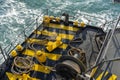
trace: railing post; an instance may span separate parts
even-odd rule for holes
[[[4,54],[3,50],[0,44],[1,55],[2,54],[5,61],[6,61],[6,56],[5,58],[6,54]]]

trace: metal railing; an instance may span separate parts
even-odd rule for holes
[[[0,64],[2,64],[8,57],[9,59],[9,54],[11,50],[15,48],[17,44],[21,44],[25,39],[27,37],[31,34],[31,31],[32,33],[34,29],[35,30],[42,22],[42,18],[45,13],[41,13],[39,16],[38,15],[36,19],[29,22],[30,24],[29,25],[25,25],[24,29],[22,29],[24,30],[20,32],[15,38],[16,39],[14,39],[9,43],[11,44],[9,44],[5,47],[3,49],[0,45]]]
[[[111,21],[110,22],[105,19],[104,18],[92,15],[78,11],[79,12],[72,12],[69,10],[64,10],[53,8],[50,9],[43,9],[44,12],[43,12],[39,15],[37,17],[34,21],[31,21],[29,25],[25,26],[23,31],[20,32],[16,38],[16,40],[15,38],[12,42],[11,40],[11,43],[4,48],[3,47],[3,50],[1,46],[1,51],[0,53],[3,53],[1,54],[0,55],[4,56],[2,57],[0,57],[0,63],[1,63],[5,60],[9,57],[8,52],[9,54],[11,50],[14,49],[17,44],[21,44],[25,39],[27,37],[28,37],[33,30],[37,29],[42,22],[44,20],[42,20],[44,15],[54,16],[53,15],[56,17],[61,17],[63,13],[69,13],[70,19],[70,20],[75,21],[73,20],[82,21],[86,20],[89,22],[85,24],[92,25],[94,25],[99,27],[103,27],[104,28],[106,26],[110,26],[108,25],[114,24],[112,23],[116,21],[115,20]],[[3,61],[1,61],[2,59]],[[100,25],[97,25],[98,24]]]

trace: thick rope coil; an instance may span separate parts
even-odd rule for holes
[[[13,72],[15,74],[22,74],[27,73],[31,71],[34,64],[34,63],[31,57],[27,56],[28,57],[15,57],[14,60],[11,70],[11,72]]]

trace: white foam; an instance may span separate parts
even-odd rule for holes
[[[3,39],[0,39],[0,42],[4,48],[7,44],[10,44],[10,42],[15,40],[17,38],[19,37],[14,37],[17,36],[20,32],[21,31],[25,29],[22,27],[25,27],[26,22],[24,21],[28,20],[29,17],[29,21],[34,20],[35,20],[35,18],[39,15],[37,14],[41,14],[41,9],[33,10],[35,9],[29,9],[27,8],[25,3],[24,2],[20,2],[15,0],[6,0],[2,6],[1,6],[3,11],[6,13],[0,15],[0,20],[1,24],[0,25],[1,31],[4,31],[4,35],[0,34],[0,35],[5,36],[1,38]],[[21,41],[22,38],[19,38],[18,41],[18,42]],[[26,23],[29,24],[29,22]]]

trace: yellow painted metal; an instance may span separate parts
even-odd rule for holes
[[[112,75],[108,80],[117,80],[117,76],[113,74]]]
[[[52,51],[61,45],[62,45],[61,37],[57,36],[59,37],[57,37],[55,42],[49,41],[46,47],[46,48],[50,53]]]
[[[15,79],[21,76],[12,75],[14,74],[7,72],[6,72],[6,76],[7,75],[9,80],[17,80]]]
[[[49,74],[51,71],[52,67],[48,66],[40,65],[38,64],[34,64],[34,68],[33,66],[32,70],[44,73]]]
[[[42,18],[44,19],[48,19],[49,17],[50,16],[46,15]]]
[[[35,57],[35,51],[27,49],[25,49],[23,53],[23,54],[28,56]]]
[[[17,54],[16,50],[12,50],[10,54],[13,58],[14,57],[18,55]]]
[[[50,53],[45,52],[41,50],[41,52],[45,53],[47,58],[48,58],[55,61],[57,60],[62,56],[60,54]],[[25,55],[26,55],[30,56],[35,57],[35,51],[27,49],[22,53]]]
[[[73,25],[76,26],[78,26],[78,21],[74,21]]]
[[[46,15],[43,17],[43,21],[45,24],[49,24],[50,22],[50,17]]]
[[[48,42],[46,49],[50,52],[57,48],[58,47],[63,43],[61,41],[59,44],[56,42]]]
[[[67,44],[63,44],[58,47],[64,49],[65,49],[69,46]]]
[[[93,69],[90,75],[92,77],[94,77],[95,74],[97,74],[97,68],[99,67],[97,67]],[[117,80],[117,76],[114,74],[112,74],[108,80]],[[102,76],[104,71],[101,71],[103,72],[97,75],[100,75],[94,80],[101,80]],[[109,72],[106,72],[104,77],[110,74]]]
[[[61,29],[71,31],[78,31],[80,29],[72,26],[67,26],[58,24],[50,23],[49,26],[46,27],[48,27]]]
[[[56,21],[59,22],[60,22],[60,17],[56,17]]]
[[[35,31],[33,32],[40,35],[40,34],[48,36],[59,36],[64,39],[67,39],[72,40],[74,37],[74,35],[61,33],[52,32],[50,31],[45,30],[41,31]]]
[[[81,27],[85,27],[85,23],[83,22],[81,22],[80,25]]]
[[[23,49],[23,48],[20,44],[16,46],[16,48],[18,51],[22,51]]]
[[[56,41],[57,44],[60,44],[62,42],[61,39],[62,41],[61,37],[57,36]]]
[[[97,68],[98,67],[94,68],[90,74],[91,77],[93,77],[97,69]]]
[[[36,43],[41,45],[45,45],[49,42],[48,41],[47,39],[41,40],[41,39],[29,38],[28,40],[27,38],[27,43]]]
[[[103,75],[103,71],[97,78],[96,80],[101,80],[101,79]],[[107,71],[104,76],[105,76],[109,73]]]
[[[46,62],[46,58],[47,60],[46,55],[47,54],[43,53],[44,52],[39,50],[36,52],[36,56],[35,56],[38,61],[42,63],[42,62]]]
[[[50,16],[50,19],[53,20],[54,18],[54,16]]]
[[[19,75],[8,72],[6,72],[6,76],[7,75],[9,80],[41,80],[39,79],[30,77],[29,74],[27,74]]]
[[[47,53],[46,56],[50,59],[55,61],[59,59],[59,58],[63,55],[59,54]]]
[[[55,49],[56,45],[54,48],[53,44],[54,46],[54,42],[49,41],[47,45],[46,49],[50,52]]]
[[[64,39],[67,39],[72,40],[74,37],[74,35],[72,35],[68,34],[70,35],[66,34],[60,33],[57,35]]]
[[[47,45],[48,41],[49,40],[44,40],[38,39],[30,38],[26,41],[29,43],[37,43],[43,45]],[[68,46],[68,44],[64,44],[63,42],[63,44],[59,46],[59,48],[66,49]]]

